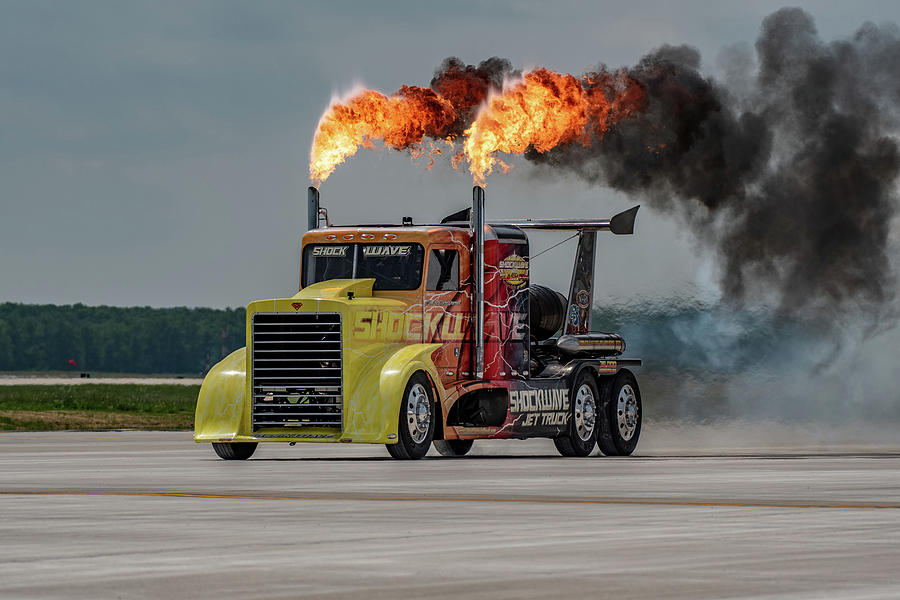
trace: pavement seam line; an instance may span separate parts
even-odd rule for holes
[[[18,491],[0,490],[0,496],[122,496],[254,500],[334,501],[389,502],[450,502],[540,504],[632,505],[655,506],[746,508],[821,509],[846,509],[850,510],[877,509],[900,509],[900,504],[860,504],[792,503],[716,502],[666,500],[550,498],[504,498],[437,496],[419,497],[397,496],[300,496],[254,495],[143,491],[139,492],[115,491]]]

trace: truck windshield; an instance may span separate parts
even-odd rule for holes
[[[330,279],[375,278],[373,290],[417,290],[421,283],[424,254],[423,247],[419,244],[396,243],[374,244],[310,244],[305,247],[303,255],[302,287]]]

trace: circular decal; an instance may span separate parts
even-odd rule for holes
[[[500,277],[504,282],[513,287],[520,287],[527,283],[528,277],[528,261],[522,257],[514,253],[499,262],[499,267]]]
[[[580,290],[576,295],[576,304],[581,308],[585,309],[589,307],[590,303],[590,293],[586,290]]]

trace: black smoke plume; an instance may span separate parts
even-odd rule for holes
[[[724,82],[716,81],[700,73],[700,55],[694,48],[665,46],[646,56],[628,73],[645,87],[649,99],[645,112],[620,122],[591,144],[559,146],[545,153],[528,151],[525,158],[546,167],[540,171],[572,173],[587,181],[645,197],[654,207],[675,214],[689,224],[701,242],[709,242],[717,254],[724,297],[737,302],[755,297],[773,301],[784,313],[833,320],[863,314],[872,328],[889,318],[897,284],[889,258],[889,229],[898,207],[896,188],[900,159],[896,137],[900,104],[900,41],[896,27],[865,24],[852,38],[826,43],[819,38],[812,17],[800,9],[782,9],[764,19],[755,54],[729,49]]]

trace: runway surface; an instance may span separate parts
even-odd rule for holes
[[[225,462],[181,432],[0,433],[0,598],[57,598],[230,597],[271,598],[868,598],[900,598],[900,454],[884,448],[782,448],[773,453],[750,448],[725,456],[716,448],[675,452],[651,441],[640,457],[562,459],[547,440],[475,443],[478,455],[460,459],[430,457],[418,462],[391,461],[382,447],[338,445],[263,445],[249,462]]]

